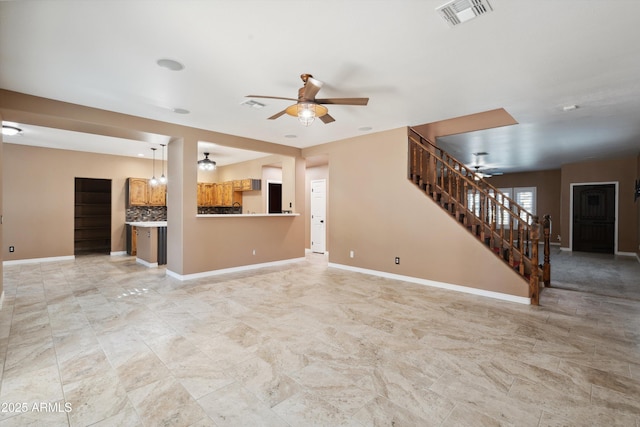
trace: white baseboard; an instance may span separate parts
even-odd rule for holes
[[[158,268],[158,264],[157,262],[153,263],[151,263],[147,261],[140,258],[136,258],[136,262],[141,264],[149,268]]]
[[[197,273],[182,275],[167,269],[166,274],[181,281],[192,280],[207,277],[225,274],[268,267],[284,265],[296,262],[305,261],[304,257],[300,258],[296,258],[285,260],[271,262],[234,267]]]
[[[521,297],[492,291],[435,281],[385,272],[360,268],[341,264],[329,263],[329,267],[335,268],[382,277],[386,278],[414,283],[427,286],[487,297],[512,302],[529,305],[531,304],[531,299],[527,297]]]
[[[38,263],[49,262],[64,261],[75,260],[75,255],[69,256],[50,257],[42,258],[23,259],[15,260],[11,260],[3,261],[3,266],[15,265],[20,264],[25,264]]]
[[[561,252],[562,251],[565,251],[572,252],[572,249],[570,248],[564,247],[560,247]]]
[[[637,256],[637,254],[633,252],[616,252],[615,254],[620,256],[624,256],[635,257]]]
[[[120,256],[127,255],[127,252],[125,251],[112,251],[111,253],[110,251],[110,256]]]

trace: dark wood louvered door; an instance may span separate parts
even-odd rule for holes
[[[608,253],[614,254],[615,228],[615,184],[603,184],[601,185],[577,185],[573,187],[573,238],[572,247],[573,251]]]

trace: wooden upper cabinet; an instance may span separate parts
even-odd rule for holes
[[[129,178],[128,183],[129,205],[132,206],[146,206],[148,198],[148,186],[147,181],[149,180],[138,178]]]
[[[155,186],[151,186],[148,179],[140,178],[128,178],[128,206],[166,206],[166,185],[162,184],[158,184]]]
[[[245,191],[260,190],[261,188],[261,180],[257,179],[252,179],[248,178],[250,179],[245,179],[241,180],[241,184],[240,191]]]
[[[166,185],[162,184],[150,185],[149,183],[148,190],[148,205],[153,206],[166,206]]]
[[[234,190],[232,181],[229,181],[222,184],[222,206],[231,206],[233,202],[233,194]]]

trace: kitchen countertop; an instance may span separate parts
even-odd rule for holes
[[[143,222],[126,222],[127,225],[144,228],[144,227],[148,228],[157,227],[166,227],[167,225],[167,221],[147,221]]]
[[[225,218],[234,217],[232,218],[241,217],[245,217],[243,218],[250,217],[292,217],[301,215],[298,213],[275,214],[255,213],[257,214],[197,214],[196,217],[203,218]]]

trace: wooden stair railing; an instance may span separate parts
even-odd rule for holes
[[[550,283],[549,245],[550,218],[546,214],[543,221],[544,233],[544,266],[538,266],[538,245],[540,238],[540,224],[539,219],[496,188],[491,185],[459,161],[412,129],[409,129],[409,153],[408,178],[413,182],[506,262],[529,283],[529,294],[532,304],[539,305],[539,282],[541,278],[548,287]]]

